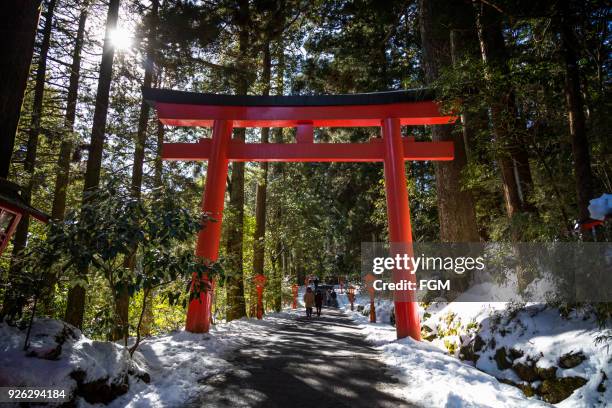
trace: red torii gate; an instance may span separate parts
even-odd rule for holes
[[[218,256],[225,188],[229,161],[314,162],[383,162],[390,241],[401,244],[410,251],[412,238],[404,160],[453,160],[453,142],[417,142],[411,137],[401,137],[401,125],[438,125],[454,123],[455,117],[441,115],[437,105],[426,91],[414,90],[350,95],[302,96],[242,96],[206,94],[147,88],[143,90],[144,99],[157,110],[158,119],[165,125],[213,127],[212,139],[202,139],[197,143],[164,143],[162,156],[164,160],[209,160],[202,209],[217,222],[208,222],[198,235],[196,255],[214,261]],[[365,143],[314,143],[313,127],[382,127],[382,136]],[[230,138],[234,127],[297,127],[297,143],[282,144],[266,143],[248,143]],[[420,340],[420,326],[417,305],[410,297],[394,297],[397,338],[410,337]],[[200,299],[190,301],[185,329],[192,332],[208,332],[210,322],[210,292],[202,291]],[[394,279],[415,279],[414,275],[407,273],[394,274]]]

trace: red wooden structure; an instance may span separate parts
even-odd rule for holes
[[[376,313],[374,301],[374,297],[375,293],[374,284],[375,279],[374,275],[370,273],[370,274],[366,275],[364,279],[367,287],[370,298],[370,310],[369,314],[370,322],[376,323]]]
[[[257,274],[253,279],[255,283],[256,287],[257,295],[257,300],[256,317],[261,320],[263,316],[263,291],[267,278],[262,274]]]
[[[347,294],[351,307],[351,311],[355,310],[354,309],[355,292],[355,288],[353,286],[349,286],[347,290]]]
[[[383,162],[385,181],[390,241],[410,246],[412,239],[404,160],[453,160],[453,142],[416,142],[413,138],[401,136],[401,125],[437,125],[454,123],[455,117],[441,115],[437,105],[425,91],[400,91],[366,94],[315,96],[242,96],[203,94],[154,89],[143,89],[144,98],[156,109],[159,120],[165,125],[212,127],[212,139],[202,139],[197,143],[164,143],[163,156],[164,160],[209,160],[202,209],[217,221],[207,223],[199,234],[196,254],[206,259],[217,260],[227,174],[229,161],[335,162]],[[378,127],[382,129],[382,136],[365,143],[314,143],[313,131],[314,127]],[[293,127],[297,129],[296,143],[279,144],[271,143],[248,143],[230,138],[234,127]],[[396,328],[398,338],[409,336],[419,340],[420,330],[417,306],[409,294],[395,297]],[[186,329],[193,332],[207,332],[210,324],[210,297],[202,294],[200,301],[193,299],[189,306]],[[394,273],[394,279],[416,279],[410,272]]]
[[[27,204],[27,202],[22,198],[20,193],[21,187],[3,178],[0,178],[0,254],[2,254],[9,242],[17,226],[22,218],[30,216],[44,223],[48,222],[49,216]]]
[[[292,287],[292,294],[293,298],[292,303],[292,309],[297,309],[297,302],[298,292],[299,288],[297,284],[293,284]]]

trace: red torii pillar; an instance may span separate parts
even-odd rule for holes
[[[143,89],[145,99],[157,109],[159,120],[165,124],[179,126],[213,126],[212,140],[203,139],[198,143],[164,143],[163,158],[167,160],[209,160],[202,209],[215,221],[207,223],[198,235],[196,254],[212,261],[217,260],[228,165],[229,161],[337,162],[384,162],[384,170],[390,241],[403,250],[412,252],[412,237],[404,160],[453,160],[453,142],[416,142],[411,138],[401,138],[401,125],[421,125],[448,124],[454,121],[454,117],[440,115],[437,105],[433,101],[416,98],[408,92],[314,97],[253,97],[201,94],[164,90]],[[382,141],[374,140],[368,143],[313,143],[313,127],[375,126],[382,128]],[[247,143],[230,139],[233,127],[297,127],[297,144],[269,144]],[[417,305],[410,293],[395,293],[396,336],[420,339],[420,326]],[[201,298],[192,300],[189,305],[186,328],[190,332],[208,332],[210,323],[210,291],[201,291]],[[394,271],[393,279],[417,279],[411,273]],[[209,286],[208,278],[204,277],[203,282],[192,282]]]
[[[203,212],[211,217],[215,222],[207,222],[204,228],[199,231],[196,248],[196,255],[211,261],[217,261],[221,234],[221,228],[225,197],[226,181],[228,170],[228,159],[227,152],[232,133],[232,125],[230,121],[220,120],[214,122],[211,149],[207,171],[207,177],[202,207]],[[209,289],[210,285],[206,276],[201,284],[206,288],[200,291],[200,299],[193,299],[189,305],[186,324],[186,330],[197,333],[209,331],[210,323],[211,293]],[[197,284],[196,274],[194,274],[192,285]]]
[[[387,118],[382,122],[383,136],[383,141],[385,145],[384,176],[385,182],[389,235],[390,243],[403,243],[406,250],[411,251],[412,237],[410,213],[406,181],[404,156],[399,118]],[[409,336],[417,340],[421,339],[418,307],[410,295],[410,293],[404,292],[394,293],[397,338],[403,338]],[[406,271],[399,271],[395,270],[393,280],[397,282],[403,279],[415,281],[417,276]]]

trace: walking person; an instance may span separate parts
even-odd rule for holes
[[[315,304],[317,316],[320,317],[323,300],[323,296],[320,290],[317,290],[315,296]]]
[[[331,294],[331,299],[332,307],[338,307],[337,299],[337,295],[334,289],[332,289]]]
[[[310,319],[312,315],[312,311],[315,301],[315,297],[312,288],[308,287],[305,294],[304,295],[303,300],[305,304],[307,318]]]

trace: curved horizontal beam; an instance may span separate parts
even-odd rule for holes
[[[158,119],[164,124],[173,126],[212,127],[214,120],[232,120],[234,127],[295,127],[304,122],[309,122],[315,127],[379,127],[381,119],[387,117],[399,118],[401,125],[440,125],[453,123],[457,117],[440,115],[438,105],[433,101],[377,105],[306,107],[273,107],[217,106],[156,103]]]
[[[426,89],[345,95],[310,95],[264,96],[219,95],[144,88],[143,94],[146,101],[156,109],[158,118],[163,124],[174,126],[212,127],[214,120],[232,120],[234,127],[295,127],[307,121],[314,127],[378,127],[383,118],[399,118],[401,125],[440,125],[453,123],[457,117],[441,114],[437,103],[433,101],[432,93]]]

